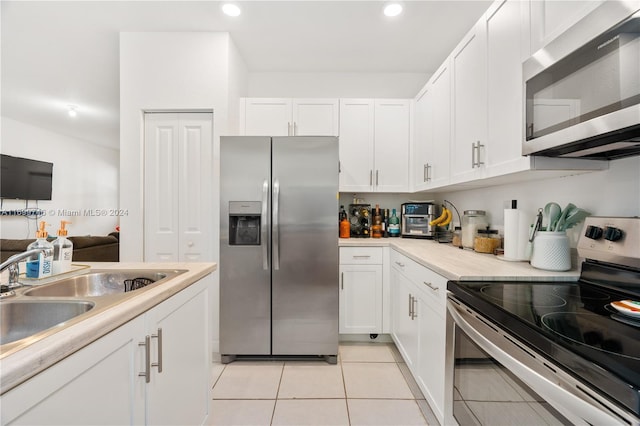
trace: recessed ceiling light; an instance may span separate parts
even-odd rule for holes
[[[77,107],[74,105],[69,105],[67,106],[68,110],[68,113],[69,117],[76,117],[77,115]]]
[[[384,14],[389,17],[394,17],[399,15],[402,13],[403,7],[400,3],[394,2],[393,3],[389,3],[385,5],[384,10]]]
[[[235,4],[227,3],[222,6],[222,12],[228,16],[235,17],[239,16],[241,13],[241,9]]]

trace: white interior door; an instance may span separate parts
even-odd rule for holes
[[[144,189],[144,261],[212,261],[213,245],[211,238],[213,228],[211,215],[213,198],[212,179],[212,143],[213,113],[146,113],[145,118]]]

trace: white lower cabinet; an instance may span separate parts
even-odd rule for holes
[[[383,332],[383,282],[382,247],[341,247],[340,252],[340,282],[339,305],[339,334],[379,334]]]
[[[446,285],[447,279],[426,268],[394,250],[391,250],[391,259],[392,337],[426,399],[440,423],[444,424],[446,332]]]
[[[46,424],[51,425],[126,424],[202,424],[208,419],[209,399],[208,379],[210,367],[208,313],[208,276],[141,315],[130,321],[2,395],[1,425],[23,425]],[[148,340],[150,347],[148,360],[143,344]],[[149,383],[144,375],[149,371]]]

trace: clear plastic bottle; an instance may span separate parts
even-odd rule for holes
[[[70,270],[71,266],[73,250],[73,245],[71,241],[66,238],[68,232],[65,226],[72,222],[65,221],[61,221],[60,227],[58,231],[58,238],[52,243],[54,251],[53,262],[53,274],[59,274]]]
[[[41,221],[40,226],[36,234],[36,241],[35,241],[28,245],[27,250],[36,249],[50,249],[49,254],[41,253],[29,257],[26,262],[26,276],[29,278],[44,278],[52,275],[53,245],[46,240],[48,233],[45,229],[46,223],[47,222]]]

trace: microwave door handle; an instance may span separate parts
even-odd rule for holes
[[[263,182],[262,199],[261,224],[261,232],[263,260],[263,270],[269,270],[268,249],[268,207],[269,183],[266,178]]]
[[[620,420],[610,415],[602,410],[571,393],[541,375],[492,342],[465,320],[452,303],[447,301],[447,310],[457,326],[481,348],[512,372],[573,423],[579,425],[598,425],[619,424]]]
[[[275,179],[273,186],[273,216],[272,220],[273,226],[273,251],[272,255],[273,261],[273,266],[274,270],[279,270],[279,194],[280,188],[279,181]]]

